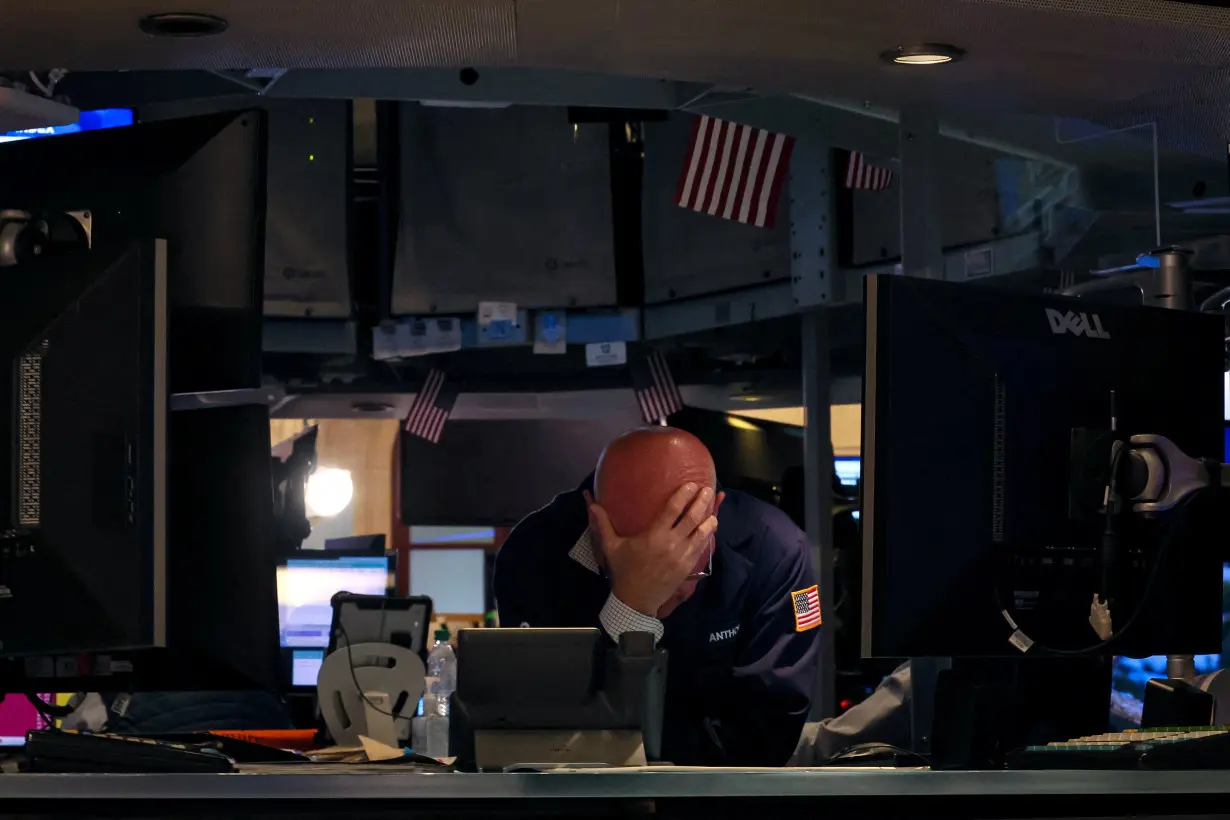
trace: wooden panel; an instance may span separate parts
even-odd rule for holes
[[[400,422],[395,419],[327,419],[318,421],[317,457],[319,466],[350,470],[354,485],[353,512],[353,534],[385,533],[387,545],[394,545],[392,494],[394,461],[394,447]],[[298,433],[305,425],[302,420],[272,419],[271,424],[271,443],[280,442]]]
[[[835,456],[859,456],[861,449],[861,404],[840,404],[831,406],[831,439]],[[732,413],[735,415],[793,425],[802,427],[805,422],[804,407],[785,407],[754,410],[742,410]]]

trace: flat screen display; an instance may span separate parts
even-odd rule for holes
[[[367,557],[353,557],[288,559],[277,571],[280,645],[285,648],[325,649],[328,645],[332,619],[332,597],[342,591],[364,595],[385,595],[390,585],[390,559],[386,556]]]
[[[834,460],[835,469],[838,479],[843,486],[857,486],[860,480],[861,474],[861,462],[860,458],[852,457],[839,457]]]
[[[0,747],[17,747],[24,746],[27,732],[47,728],[47,724],[24,694],[8,694],[0,704]],[[37,696],[49,703],[53,702],[54,696],[50,694],[41,694]]]
[[[456,615],[480,615],[485,612],[485,594],[486,550],[479,548],[472,549],[454,548],[415,548],[410,551],[410,595],[431,597],[435,612]]]
[[[316,687],[325,652],[324,650],[307,650],[297,649],[292,652],[292,685],[296,687]]]
[[[0,135],[0,143],[28,139],[107,129],[133,125],[135,120],[133,111],[129,109],[101,109],[80,112],[78,123],[73,124],[7,132]]]

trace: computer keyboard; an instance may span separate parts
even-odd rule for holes
[[[1023,748],[1009,756],[1008,767],[1019,769],[1230,769],[1230,726],[1204,727],[1171,727],[1100,734]]]
[[[235,771],[232,761],[215,749],[167,741],[110,734],[92,734],[69,731],[35,731],[28,734],[24,751],[26,771],[48,773],[226,773]]]

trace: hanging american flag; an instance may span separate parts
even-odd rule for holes
[[[844,181],[844,187],[848,189],[880,191],[890,187],[894,173],[889,169],[870,164],[861,152],[850,152],[848,156]]]
[[[429,373],[413,402],[404,423],[404,431],[433,443],[439,443],[445,425],[456,402],[458,391],[455,384],[448,382],[443,371],[433,368]]]
[[[644,419],[649,424],[660,423],[683,408],[683,401],[664,356],[659,351],[653,351],[643,359],[633,363],[631,370],[634,391]]]
[[[773,227],[781,187],[785,179],[794,142],[793,137],[701,115],[695,123],[690,145],[680,176],[675,201],[680,207],[760,227]]]
[[[818,626],[822,623],[818,586],[814,585],[809,588],[791,593],[796,627],[796,632],[803,632]]]

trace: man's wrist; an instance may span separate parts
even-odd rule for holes
[[[661,640],[664,634],[664,627],[661,621],[657,618],[639,611],[622,600],[612,591],[598,616],[604,630],[616,643],[624,632],[647,632],[654,635],[655,640]]]
[[[616,585],[612,585],[611,593],[619,602],[643,616],[649,618],[656,618],[657,607],[652,605],[636,594],[634,590],[623,589]]]

